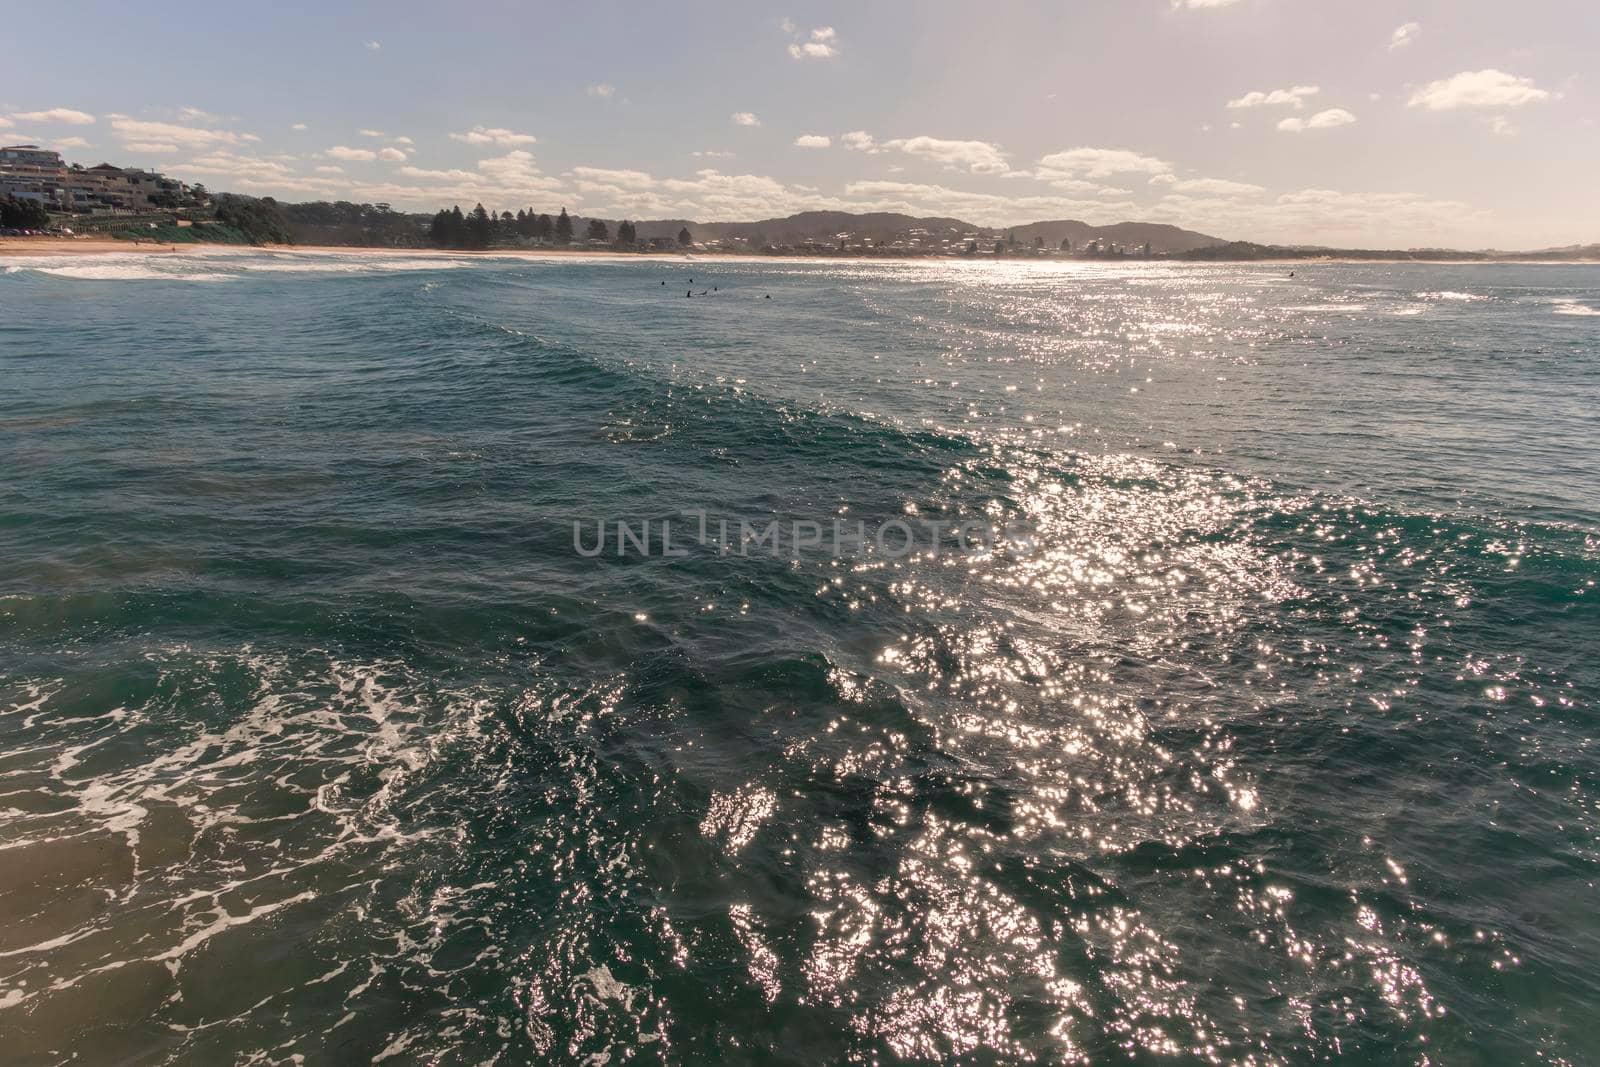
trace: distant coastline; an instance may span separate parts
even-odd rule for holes
[[[0,237],[0,259],[17,257],[98,255],[201,256],[254,252],[269,252],[367,256],[514,259],[533,261],[588,260],[627,260],[678,262],[688,259],[701,262],[798,261],[859,263],[864,260],[887,263],[969,262],[966,258],[884,254],[867,257],[846,255],[762,253],[691,250],[636,251],[581,247],[493,248],[478,250],[323,244],[283,244],[235,245],[198,242],[174,245],[153,241],[138,242],[100,237]],[[1111,262],[1126,266],[1171,264],[1227,266],[1243,263],[1284,264],[1431,263],[1441,265],[1505,264],[1540,265],[1600,265],[1600,251],[1587,257],[1571,258],[1506,255],[1465,255],[1459,258],[1326,253],[1245,258],[1212,258],[1175,256],[1121,261],[1094,260],[1040,259],[1035,261],[1086,264]],[[1000,258],[1000,262],[1036,262],[1030,258]]]

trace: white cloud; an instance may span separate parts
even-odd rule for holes
[[[937,162],[949,167],[965,168],[972,173],[997,174],[1006,172],[1009,168],[999,147],[991,143],[967,140],[950,140],[924,136],[891,140],[884,143],[884,148]]]
[[[1034,176],[1046,181],[1082,178],[1098,179],[1118,174],[1161,174],[1171,171],[1171,165],[1157,158],[1127,150],[1081,147],[1044,156],[1040,161]]]
[[[649,173],[642,171],[599,168],[580,166],[573,168],[572,173],[579,181],[599,185],[613,186],[626,189],[647,189],[654,186],[655,180]]]
[[[370,51],[380,51],[382,46],[380,42],[376,40],[370,40],[365,43],[364,47]]]
[[[1287,89],[1277,89],[1269,91],[1252,91],[1227,103],[1227,108],[1235,109],[1285,105],[1298,109],[1303,108],[1306,99],[1319,93],[1321,89],[1317,86],[1297,86]]]
[[[119,140],[146,143],[171,143],[194,149],[198,149],[221,145],[236,145],[257,140],[252,134],[238,134],[231,131],[133,119],[122,115],[110,115],[109,120],[114,134]]]
[[[316,172],[327,174],[342,174],[346,173],[344,169],[338,166],[332,165],[319,165],[314,168]]]
[[[67,138],[56,139],[53,143],[56,148],[85,148],[92,147],[88,141],[80,137],[65,137]]]
[[[831,138],[825,135],[807,134],[797,137],[793,142],[796,147],[825,149],[831,147]]]
[[[1317,113],[1308,119],[1303,120],[1295,117],[1287,118],[1278,123],[1277,129],[1286,132],[1303,132],[1309,130],[1329,129],[1354,124],[1358,118],[1349,111],[1339,108],[1332,108]]]
[[[16,112],[11,114],[12,119],[28,122],[73,125],[90,125],[96,122],[95,116],[85,112],[68,108],[55,108],[46,110],[29,112]]]
[[[985,226],[999,226],[1047,218],[1125,215],[1139,210],[1132,201],[1091,201],[1055,196],[1006,196],[957,190],[942,185],[873,180],[848,183],[845,209],[860,211],[898,211],[914,214],[953,216]]]
[[[297,131],[305,131],[309,129],[308,124],[301,122],[292,125],[290,130]]]
[[[186,163],[176,164],[171,169],[180,175],[199,174],[212,181],[219,177],[236,189],[322,196],[334,195],[342,189],[338,183],[328,178],[315,178],[299,174],[281,162],[237,153],[220,147]]]
[[[449,133],[450,139],[473,145],[490,145],[508,146],[531,145],[537,143],[537,138],[530,134],[521,134],[505,128],[490,128],[476,126],[466,133]]]
[[[1263,186],[1223,179],[1202,178],[1196,179],[1177,180],[1168,185],[1172,192],[1179,194],[1228,198],[1235,197],[1257,196],[1266,192]]]
[[[13,123],[8,119],[0,115],[0,129],[7,129],[12,127]]]
[[[377,154],[371,150],[355,148],[344,146],[333,146],[326,151],[326,155],[330,158],[343,161],[360,162],[368,162],[377,159]]]
[[[812,30],[808,40],[794,41],[788,47],[789,55],[796,60],[833,58],[838,55],[836,30],[830,26],[824,26]],[[793,34],[795,31],[791,22],[785,19],[786,32]]]
[[[1494,116],[1489,121],[1489,128],[1492,133],[1498,136],[1510,136],[1515,134],[1515,128],[1505,116]]]
[[[840,143],[848,149],[875,153],[882,152],[882,148],[876,144],[874,137],[868,132],[861,130],[857,130],[840,135]]]
[[[122,144],[122,149],[126,151],[143,154],[156,154],[177,152],[179,148],[176,144],[168,143],[130,141]]]
[[[753,127],[762,125],[759,119],[753,112],[746,111],[733,113],[731,119],[733,123],[740,126]]]
[[[1388,47],[1391,52],[1402,49],[1410,45],[1416,39],[1422,28],[1419,22],[1414,21],[1403,24],[1392,33]]]
[[[378,152],[378,158],[385,161],[394,162],[404,162],[407,158],[406,153],[399,149],[391,147],[385,147]]]
[[[1409,107],[1438,111],[1466,108],[1507,108],[1547,101],[1559,95],[1537,87],[1530,79],[1493,69],[1459,73],[1451,77],[1433,82],[1415,92],[1409,100]]]
[[[730,151],[710,150],[696,150],[690,153],[693,158],[724,159],[735,158],[735,153]]]
[[[1227,7],[1235,4],[1239,0],[1172,0],[1172,6],[1173,10],[1184,9],[1210,9]]]
[[[616,92],[615,86],[608,83],[598,83],[600,84],[591,85],[586,88],[586,93],[591,96],[602,98],[609,98],[614,96]]]
[[[370,129],[365,128],[358,130],[358,135],[367,138],[382,138],[386,136],[384,132],[380,130]]]

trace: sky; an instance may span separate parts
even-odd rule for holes
[[[1600,2],[1581,0],[1044,0],[797,3],[338,2],[216,3],[190,18],[151,18],[141,6],[87,0],[74,6],[71,30],[9,45],[0,74],[0,143],[54,146],[71,161],[151,167],[208,188],[295,200],[350,199],[430,212],[453,203],[613,217],[744,221],[815,209],[900,211],[999,226],[1051,219],[1169,222],[1229,239],[1371,247],[1537,248],[1600,240]]]

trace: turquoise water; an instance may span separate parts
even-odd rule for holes
[[[454,260],[253,253],[6,261],[0,299],[0,1034],[11,1062],[864,1063],[1591,1063],[1600,1061],[1600,753],[1596,749],[1600,632],[1600,268],[1579,266],[1178,266]],[[946,537],[902,556],[867,543],[739,553],[689,540],[682,555],[575,551],[572,523],[672,521],[693,510],[737,522],[979,522],[1029,531],[966,551]]]

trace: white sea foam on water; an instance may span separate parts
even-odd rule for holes
[[[1362,312],[1368,310],[1368,305],[1356,303],[1325,303],[1286,307],[1282,310],[1293,312]]]
[[[1488,295],[1451,291],[1427,291],[1414,293],[1415,298],[1430,301],[1479,302],[1494,299]]]
[[[1551,301],[1554,313],[1559,315],[1588,317],[1593,316],[1600,316],[1600,309],[1582,302],[1574,298],[1560,298]]]
[[[89,256],[42,256],[21,258],[5,267],[6,275],[28,271],[52,277],[78,281],[141,281],[224,282],[259,273],[359,275],[458,269],[468,265],[467,261],[433,256],[397,256],[380,258],[359,254],[325,253],[264,253],[256,249],[206,250],[175,256],[170,253],[117,253]]]
[[[38,273],[61,278],[84,281],[133,281],[156,280],[205,283],[233,281],[237,276],[232,274],[211,272],[192,272],[159,270],[153,267],[135,264],[96,264],[46,267],[42,265],[28,268]]]
[[[306,262],[274,257],[270,261],[241,263],[236,265],[236,269],[249,273],[300,273],[360,274],[458,269],[467,265],[464,261],[425,257],[378,260],[354,257],[345,262]]]

